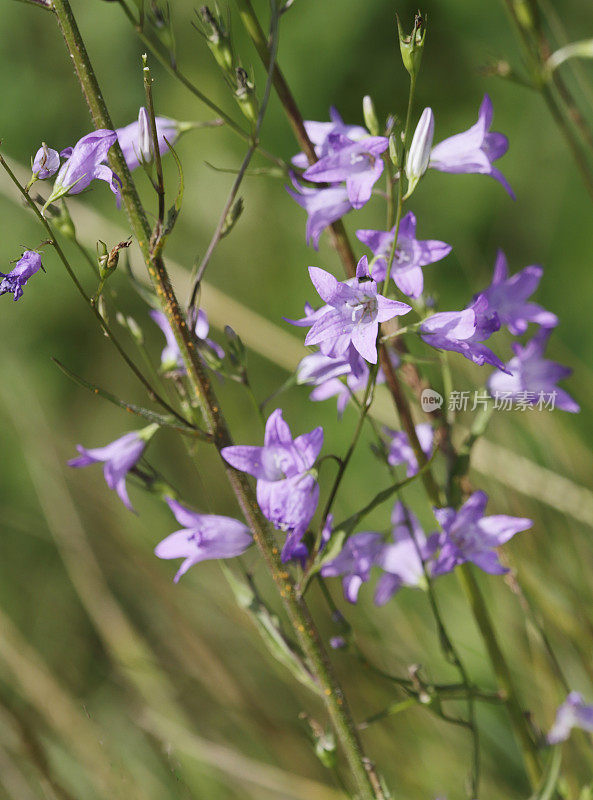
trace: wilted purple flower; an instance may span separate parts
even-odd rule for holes
[[[330,152],[306,170],[303,174],[303,178],[311,182],[326,183],[346,182],[348,198],[353,208],[358,209],[362,208],[370,198],[373,186],[383,172],[384,164],[380,156],[388,147],[388,139],[384,137],[368,137],[358,141],[353,141],[340,134],[333,133],[328,137]]]
[[[327,304],[325,313],[318,317],[311,328],[305,340],[306,345],[318,344],[323,354],[337,357],[344,354],[351,344],[368,361],[373,364],[377,362],[377,354],[376,341],[380,324],[396,316],[408,313],[412,308],[408,305],[385,297],[377,293],[377,283],[369,277],[367,256],[363,256],[358,263],[356,278],[343,282],[338,282],[334,276],[322,269],[314,267],[309,268],[310,277],[319,295]]]
[[[121,182],[112,170],[104,163],[108,152],[115,142],[117,138],[116,132],[108,129],[99,129],[88,134],[80,139],[73,148],[67,148],[60,154],[67,159],[58,172],[52,192],[46,203],[46,207],[52,202],[68,194],[77,194],[86,189],[93,180],[102,180],[108,183],[111,190],[116,196],[118,208],[121,200],[120,189]]]
[[[369,137],[369,132],[362,126],[345,124],[341,116],[335,107],[331,107],[329,113],[331,122],[305,121],[304,123],[307,134],[315,149],[316,156],[319,160],[330,152],[330,135],[337,134],[346,137],[353,141]],[[305,153],[300,153],[292,159],[292,163],[298,168],[305,169],[310,165]]]
[[[580,411],[579,405],[562,389],[557,387],[557,382],[571,374],[573,370],[560,364],[543,358],[551,330],[541,327],[531,340],[524,345],[517,343],[511,344],[516,356],[505,365],[506,374],[496,373],[490,376],[487,385],[491,396],[503,394],[510,398],[523,399],[526,403],[536,405],[546,398],[552,406],[573,413]]]
[[[41,255],[35,251],[27,250],[17,262],[14,268],[7,274],[0,272],[0,276],[2,280],[0,283],[0,296],[11,291],[16,302],[23,294],[23,288],[27,283],[30,277],[42,268]]]
[[[59,153],[43,144],[36,154],[32,166],[32,172],[34,177],[39,180],[44,180],[54,175],[60,167],[60,158]]]
[[[549,733],[547,739],[549,743],[553,745],[567,740],[571,732],[572,728],[576,727],[593,734],[593,705],[585,703],[581,694],[577,692],[570,692],[563,704],[558,708],[554,724]]]
[[[432,574],[436,576],[452,571],[457,565],[470,561],[486,572],[492,574],[502,574],[508,571],[499,561],[495,548],[507,542],[517,533],[526,530],[532,526],[532,520],[503,515],[484,517],[488,497],[483,491],[475,491],[457,512],[452,508],[434,509],[434,514],[442,529],[438,542],[440,550],[432,569]]]
[[[426,563],[434,553],[438,537],[432,536],[428,541],[416,516],[398,500],[394,506],[391,519],[393,541],[384,544],[377,559],[377,565],[383,569],[385,574],[379,579],[375,592],[374,603],[379,606],[385,605],[398,590],[405,586],[415,587],[423,585],[424,579],[423,561]]]
[[[123,503],[129,510],[134,511],[128,496],[126,484],[127,473],[135,466],[141,457],[149,441],[159,428],[158,424],[152,424],[138,431],[131,432],[117,439],[104,447],[89,449],[77,444],[77,449],[81,455],[69,461],[68,465],[72,467],[85,467],[95,463],[103,462],[105,481],[110,489],[115,489]]]
[[[346,187],[340,184],[326,188],[317,189],[303,185],[293,178],[294,190],[286,186],[287,191],[300,206],[307,212],[306,237],[307,244],[317,249],[322,231],[328,226],[342,217],[352,209]]]
[[[448,138],[438,144],[432,149],[429,166],[440,171],[452,173],[477,173],[489,175],[499,181],[514,200],[515,196],[504,175],[491,163],[503,156],[508,149],[509,144],[506,136],[498,132],[490,132],[493,116],[493,109],[490,97],[486,94],[481,104],[477,123],[468,130]]]
[[[361,584],[369,580],[371,568],[376,564],[383,547],[383,537],[377,532],[362,532],[353,535],[348,538],[338,556],[324,565],[321,569],[321,576],[329,577],[343,576],[342,583],[345,598],[351,603],[356,603]]]
[[[194,565],[203,560],[229,558],[241,555],[252,544],[252,536],[246,525],[235,519],[224,516],[197,513],[171,498],[166,498],[169,507],[183,528],[169,535],[157,545],[154,551],[156,556],[163,559],[185,558],[174,578],[175,583]]]
[[[481,293],[486,297],[490,308],[496,312],[502,325],[506,325],[513,335],[520,335],[526,332],[529,322],[534,322],[546,328],[551,328],[559,324],[556,315],[536,304],[527,301],[537,288],[543,273],[542,267],[538,265],[527,266],[522,270],[509,278],[507,259],[503,251],[499,250],[496,258],[492,285]]]
[[[418,182],[428,168],[434,133],[434,116],[431,108],[425,108],[416,127],[410,147],[407,154],[405,170],[408,181],[407,195],[409,196],[414,190]]]
[[[505,372],[506,368],[502,361],[487,347],[481,343],[500,328],[500,321],[496,313],[490,309],[487,298],[482,294],[477,296],[470,307],[458,312],[442,312],[431,315],[422,322],[420,329],[422,339],[428,344],[438,349],[448,350],[460,353],[479,366],[488,363]]]
[[[147,112],[144,107],[140,107],[138,120],[116,130],[117,138],[128,166],[131,171],[137,168],[142,161],[150,162],[152,158],[152,143]],[[169,146],[174,144],[179,134],[179,127],[177,121],[164,117],[156,117],[157,138],[160,155],[164,154],[169,151]]]
[[[164,371],[176,370],[181,372],[185,372],[185,365],[172,329],[164,313],[158,310],[150,310],[150,315],[153,320],[160,328],[166,338],[166,345],[161,354],[161,366]],[[195,317],[194,334],[199,341],[220,359],[224,359],[224,351],[220,345],[208,337],[209,327],[208,319],[205,311],[198,309],[193,316]]]
[[[388,463],[393,466],[397,466],[405,463],[407,466],[407,476],[410,477],[414,475],[418,472],[418,464],[416,456],[407,435],[404,431],[396,431],[386,428],[385,430],[390,438],[388,458]],[[427,458],[431,457],[433,446],[433,430],[431,425],[427,423],[422,423],[414,427],[421,447]]]
[[[289,427],[283,418],[281,409],[276,409],[267,420],[263,447],[257,446],[232,446],[223,448],[221,452],[224,459],[234,468],[248,473],[257,478],[257,499],[263,513],[278,529],[293,532],[286,543],[286,552],[283,551],[283,560],[287,560],[302,537],[315,512],[319,496],[319,487],[312,471],[323,444],[323,429],[319,427],[293,440]]]
[[[410,211],[401,220],[396,248],[391,271],[391,275],[398,288],[405,294],[414,298],[419,297],[423,290],[423,273],[421,267],[437,262],[449,254],[451,246],[441,241],[433,240],[417,240],[416,235],[416,216]],[[355,231],[357,238],[371,249],[376,259],[372,267],[372,277],[377,281],[384,280],[389,256],[392,248],[395,231],[395,227],[390,231],[364,230]]]

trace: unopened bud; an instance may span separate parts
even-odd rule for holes
[[[221,239],[230,234],[241,215],[244,209],[244,203],[241,197],[234,202],[225,219],[220,236]]]
[[[406,159],[406,174],[408,181],[407,197],[413,192],[418,182],[428,168],[434,133],[434,116],[431,108],[425,108],[417,125]]]
[[[226,325],[224,331],[228,343],[226,351],[233,366],[243,368],[245,367],[246,353],[245,347],[242,341],[236,332],[231,327]]]
[[[423,51],[426,32],[426,28],[425,21],[419,12],[415,15],[414,26],[410,35],[404,35],[399,18],[396,14],[401,55],[405,67],[411,76],[415,77],[419,71]]]
[[[392,133],[389,137],[389,153],[390,159],[396,169],[399,169],[400,164],[401,146],[401,138],[396,135]]]
[[[258,102],[255,93],[255,88],[254,84],[249,78],[248,74],[244,68],[238,67],[235,72],[236,84],[235,97],[240,108],[245,117],[255,126],[258,114]]]
[[[379,136],[379,125],[375,111],[374,105],[371,97],[367,95],[363,99],[363,113],[365,124],[369,132],[373,136]]]
[[[219,66],[227,73],[232,75],[233,69],[234,59],[231,40],[225,27],[220,17],[215,16],[207,6],[203,6],[196,12],[200,24],[199,29],[204,36],[208,46]]]

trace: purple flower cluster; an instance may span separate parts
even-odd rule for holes
[[[357,533],[349,537],[338,556],[323,566],[321,572],[324,577],[343,576],[344,595],[349,602],[356,602],[360,587],[370,579],[371,569],[377,566],[383,573],[376,588],[375,603],[383,606],[402,586],[423,587],[425,575],[437,577],[452,571],[460,564],[471,562],[487,573],[501,574],[507,571],[498,560],[496,549],[518,533],[531,527],[532,520],[502,515],[484,516],[488,498],[484,492],[476,491],[457,512],[452,508],[435,509],[434,514],[442,530],[426,537],[416,517],[399,501],[395,504],[392,515],[392,539],[385,542],[382,534],[369,531]]]

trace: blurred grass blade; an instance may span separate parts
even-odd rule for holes
[[[562,750],[561,746],[556,746],[552,748],[552,752],[547,762],[541,783],[536,792],[528,800],[551,800],[555,796],[555,792],[559,777],[562,758]]]

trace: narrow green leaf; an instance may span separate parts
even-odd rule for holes
[[[562,755],[560,746],[556,746],[552,748],[552,752],[547,762],[539,787],[532,796],[528,800],[552,800],[559,779]]]
[[[53,362],[71,379],[77,384],[128,412],[147,420],[160,426],[170,428],[189,437],[210,440],[209,434],[195,427],[185,426],[176,421],[172,415],[163,415],[137,405],[125,402],[109,392],[87,381],[74,373],[70,370],[56,358],[52,358]]]

